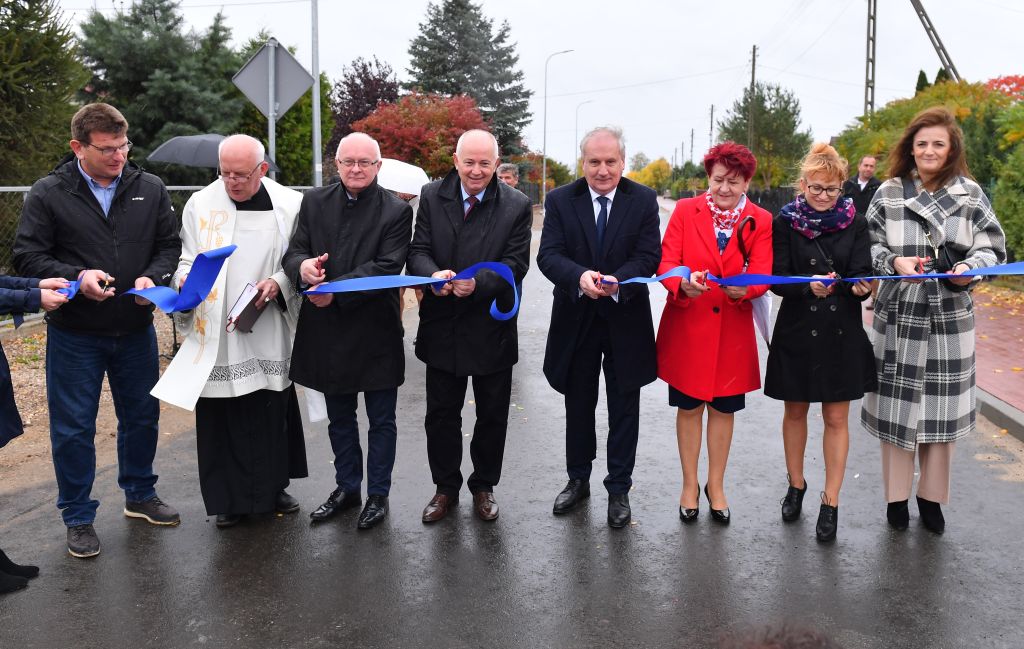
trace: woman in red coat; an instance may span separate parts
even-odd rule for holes
[[[745,393],[760,388],[760,374],[751,301],[765,293],[768,286],[726,287],[704,282],[707,272],[723,278],[744,273],[769,274],[772,267],[771,214],[747,200],[745,193],[756,168],[756,160],[747,148],[729,141],[713,147],[703,158],[710,183],[707,193],[677,202],[663,240],[660,273],[684,264],[693,271],[689,279],[671,278],[663,282],[669,293],[657,336],[658,376],[669,384],[669,404],[678,408],[676,426],[683,481],[678,513],[685,523],[697,519],[700,488],[697,471],[702,439],[703,412],[707,410],[708,479],[704,489],[714,520],[728,525],[730,514],[724,490],[724,477],[733,431],[734,413],[745,406]]]

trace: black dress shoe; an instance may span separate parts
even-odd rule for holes
[[[359,517],[357,525],[357,529],[369,529],[375,526],[384,520],[388,512],[388,496],[373,494],[368,496],[366,503]]]
[[[780,501],[781,507],[782,519],[787,522],[791,522],[798,519],[802,510],[802,502],[808,486],[805,479],[803,489],[798,489],[790,482],[786,496]]]
[[[631,511],[628,496],[628,494],[609,494],[608,511],[608,523],[611,528],[620,528],[624,527],[630,522],[631,516]]]
[[[714,509],[711,505],[711,499],[708,493],[708,488],[706,484],[703,490],[709,502],[709,507],[712,519],[717,522],[722,524],[729,525],[731,516],[729,508],[721,509],[722,510]]]
[[[564,514],[573,510],[590,496],[590,488],[589,481],[585,481],[581,479],[570,479],[565,488],[557,495],[553,508],[553,514],[558,515]]]
[[[242,516],[235,514],[217,514],[216,519],[216,526],[219,528],[226,528],[231,527],[237,524],[241,521]]]
[[[687,523],[691,523],[697,520],[699,513],[699,508],[685,508],[679,505],[679,516],[682,522]]]
[[[935,502],[923,499],[918,496],[917,501],[922,522],[927,529],[936,534],[943,534],[945,525],[944,517],[942,513],[940,504]]]
[[[887,519],[890,526],[897,530],[906,530],[909,525],[909,517],[908,500],[902,500],[904,501],[892,502],[887,505]]]
[[[284,490],[282,490],[275,496],[275,511],[278,513],[285,514],[297,512],[299,510],[300,506],[298,501]]]
[[[821,495],[822,501],[816,526],[816,537],[819,542],[832,542],[836,537],[838,522],[838,507],[828,504],[828,500],[823,491]]]
[[[314,511],[309,514],[313,522],[318,522],[326,520],[338,513],[345,510],[357,507],[361,504],[361,495],[357,492],[345,492],[340,489],[333,490],[327,500]]]

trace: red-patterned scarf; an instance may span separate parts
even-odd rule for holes
[[[707,204],[712,214],[713,221],[716,228],[720,230],[731,230],[739,219],[742,209],[738,206],[731,210],[722,210],[715,204],[709,191],[705,193]]]

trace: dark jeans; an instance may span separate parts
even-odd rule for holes
[[[364,392],[364,403],[369,424],[367,436],[368,446],[366,469],[367,475],[367,495],[389,495],[392,471],[395,461],[397,437],[396,415],[397,387],[383,390]],[[335,458],[336,485],[345,492],[361,493],[361,485],[363,476],[362,457],[356,413],[358,393],[341,395],[325,395],[329,421],[328,432]]]
[[[104,374],[108,377],[117,420],[118,485],[125,491],[127,501],[145,501],[156,495],[155,486],[157,478],[152,469],[158,438],[159,401],[148,393],[158,380],[159,370],[155,329],[151,326],[137,333],[110,337],[72,332],[50,325],[48,329],[46,372],[52,453],[59,493],[57,505],[67,526],[93,523],[99,502],[90,498],[95,475],[96,456],[95,451],[96,419]]]
[[[425,420],[428,459],[433,479],[438,492],[456,498],[462,486],[463,427],[462,414],[469,377],[460,377],[427,365],[426,376],[427,410]],[[476,421],[470,446],[470,454],[474,469],[466,484],[472,493],[493,491],[500,479],[506,435],[511,391],[512,367],[492,374],[472,376],[474,398],[476,403]]]
[[[572,378],[565,393],[566,417],[566,455],[568,478],[589,481],[593,461],[596,456],[596,412],[600,374],[603,368],[605,378],[608,414],[607,461],[608,473],[603,482],[609,494],[627,494],[632,484],[631,475],[634,468],[639,429],[640,390],[620,391],[613,363],[609,329],[605,320],[598,316],[581,338],[572,360],[569,374]]]

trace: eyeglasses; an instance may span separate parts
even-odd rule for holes
[[[248,182],[264,162],[260,161],[249,173],[244,175],[232,173],[226,173],[221,170],[219,172],[219,177],[226,182]]]
[[[342,166],[349,169],[356,165],[361,169],[367,169],[378,164],[381,161],[377,160],[372,161],[370,160],[366,160],[340,159],[336,161]]]
[[[119,152],[126,155],[133,148],[133,144],[129,139],[126,143],[117,147],[99,147],[88,142],[82,142],[87,146],[91,147],[98,150],[103,157],[112,157],[117,152]]]
[[[824,192],[829,198],[836,198],[842,191],[842,187],[827,187],[816,184],[807,185],[808,192],[813,195],[818,196]]]

